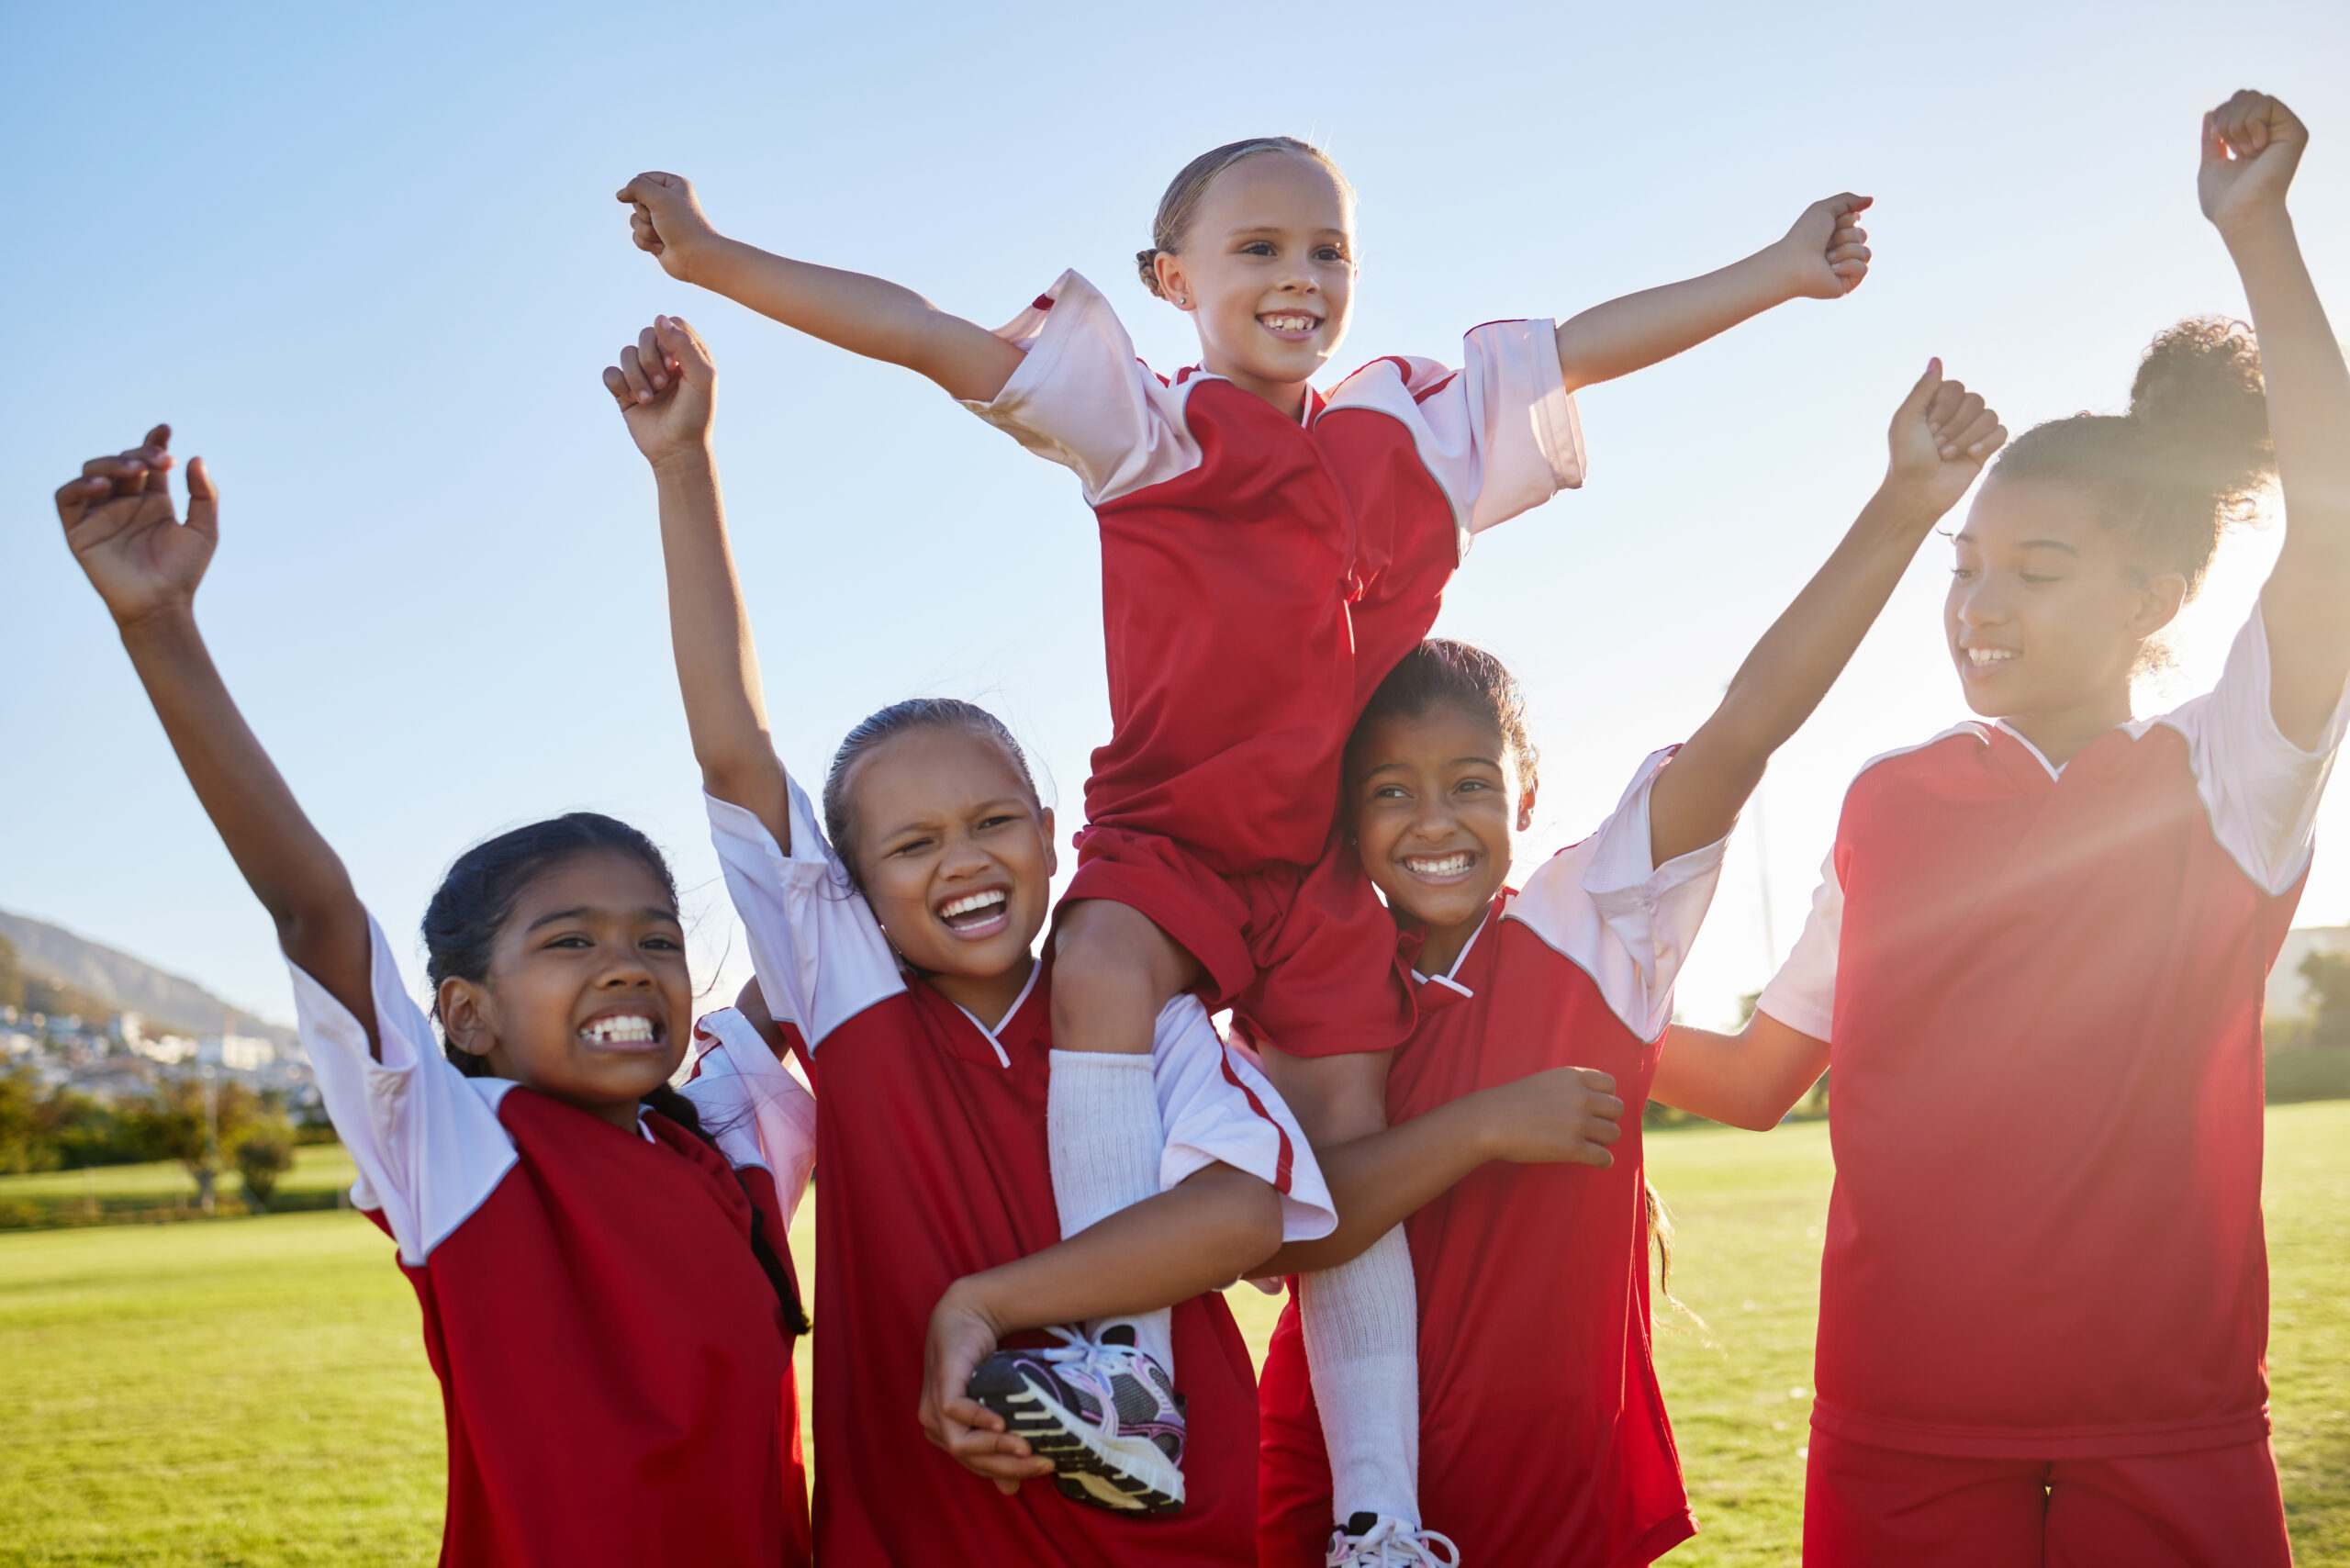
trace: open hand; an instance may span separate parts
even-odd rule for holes
[[[126,625],[157,612],[190,603],[218,543],[217,494],[201,458],[191,460],[186,476],[190,505],[185,524],[177,520],[168,487],[170,426],[157,425],[139,447],[84,464],[81,476],[60,487],[54,498],[69,547],[118,624]]]
[[[1486,1100],[1484,1122],[1494,1159],[1523,1163],[1576,1162],[1606,1169],[1614,1162],[1608,1148],[1619,1140],[1624,1103],[1616,1094],[1613,1076],[1597,1070],[1568,1067],[1544,1070],[1480,1092]]]
[[[2242,89],[2202,118],[2202,160],[2198,180],[2199,202],[2205,217],[2223,230],[2256,216],[2283,211],[2287,191],[2308,141],[2307,129],[2288,107],[2271,95]]]
[[[1001,1417],[967,1395],[967,1384],[980,1362],[996,1350],[1000,1336],[994,1322],[968,1297],[961,1281],[943,1296],[932,1314],[924,1350],[923,1394],[918,1416],[927,1438],[966,1467],[989,1480],[1005,1495],[1015,1494],[1021,1482],[1052,1473],[1052,1462],[1034,1456],[1027,1440],[1008,1433]]]
[[[618,364],[605,367],[601,378],[617,403],[639,449],[655,465],[704,450],[712,416],[715,379],[714,364],[697,332],[681,318],[663,316],[642,332],[637,342],[620,351]]]
[[[1854,291],[1866,277],[1871,256],[1865,230],[1859,226],[1858,216],[1873,205],[1874,198],[1846,192],[1811,204],[1779,243],[1790,265],[1792,297],[1837,298]]]
[[[1941,516],[1958,501],[2008,435],[1996,412],[1961,383],[1943,377],[1942,362],[1936,357],[1896,412],[1889,432],[1890,462],[1886,485],[1888,491],[1898,491]]]
[[[684,177],[658,171],[640,174],[615,194],[619,201],[632,206],[631,234],[638,248],[656,257],[670,276],[686,282],[691,259],[703,244],[718,236],[703,213],[690,182]]]

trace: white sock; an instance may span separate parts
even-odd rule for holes
[[[1388,1516],[1420,1528],[1417,1485],[1419,1427],[1416,1282],[1404,1232],[1399,1225],[1356,1259],[1337,1268],[1300,1276],[1299,1292],[1304,1341],[1332,1472],[1335,1522],[1343,1526],[1359,1511]]]
[[[1164,1141],[1158,1103],[1152,1055],[1065,1051],[1050,1052],[1047,1105],[1048,1156],[1062,1238],[1066,1239],[1131,1204],[1158,1195]],[[1104,1329],[1123,1325],[1132,1329],[1136,1346],[1174,1376],[1170,1309],[1132,1316],[1094,1320],[1082,1327],[1097,1341]]]

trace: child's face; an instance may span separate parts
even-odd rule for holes
[[[1318,374],[1343,341],[1348,324],[1355,269],[1350,204],[1331,171],[1314,159],[1284,151],[1248,156],[1219,174],[1203,196],[1178,256],[1166,258],[1160,279],[1167,297],[1192,315],[1203,342],[1204,367],[1255,391],[1302,385]]]
[[[634,1123],[636,1101],[666,1081],[681,1061],[690,1032],[693,999],[680,924],[670,894],[652,870],[632,856],[591,850],[565,858],[540,874],[524,889],[496,940],[486,981],[447,980],[441,989],[442,1014],[453,1041],[487,1058],[493,1072],[625,1125]]]
[[[2170,622],[2184,596],[2184,579],[2174,573],[2149,578],[2132,569],[2118,531],[2103,526],[2090,499],[2071,485],[2042,480],[1992,481],[1983,487],[1955,543],[1956,557],[1944,612],[1946,640],[1970,708],[1980,716],[2016,719],[2054,715],[2125,698],[2143,641]]]
[[[856,762],[849,782],[856,838],[852,854],[867,901],[896,950],[919,972],[979,979],[999,976],[1027,961],[1047,911],[1050,879],[1056,868],[1051,812],[1036,805],[1024,777],[993,738],[960,726],[915,729],[881,745]]]
[[[1534,795],[1513,800],[1505,738],[1494,723],[1441,702],[1421,715],[1383,717],[1370,723],[1353,747],[1347,789],[1360,856],[1367,873],[1399,916],[1438,932],[1482,920],[1510,870],[1512,825],[1522,832],[1530,823]]]

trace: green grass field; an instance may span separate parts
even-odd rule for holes
[[[379,1232],[355,1214],[319,1212],[225,1221],[0,1234],[0,1563],[412,1563],[431,1560],[437,1544],[442,1457],[438,1396],[417,1336],[416,1307]],[[1667,1560],[1675,1564],[1785,1564],[1796,1561],[1819,1232],[1830,1171],[1824,1127],[1813,1124],[1762,1137],[1707,1129],[1651,1137],[1651,1170],[1681,1222],[1676,1290],[1708,1327],[1680,1320],[1662,1338],[1660,1364],[1703,1533]],[[2350,1564],[2350,1101],[2277,1107],[2270,1112],[2267,1204],[2274,1280],[2272,1364],[2278,1451],[2300,1562]],[[139,1167],[97,1173],[114,1193],[173,1192],[177,1168]],[[79,1194],[80,1173],[0,1179],[0,1198]],[[1242,1286],[1232,1301],[1259,1351],[1279,1304]],[[308,1149],[288,1185],[346,1180],[339,1149]],[[807,1260],[813,1241],[803,1215],[794,1250]]]

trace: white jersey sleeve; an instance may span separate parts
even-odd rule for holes
[[[380,1058],[370,1047],[365,1026],[300,967],[290,964],[299,1033],[330,1119],[360,1173],[351,1191],[356,1207],[381,1214],[405,1264],[418,1268],[486,1200],[519,1159],[512,1140],[497,1115],[498,1102],[515,1086],[509,1081],[467,1078],[446,1059],[426,1017],[408,994],[380,928],[370,915],[371,985]]]
[[[1651,863],[1649,792],[1673,754],[1669,748],[1646,757],[1616,808],[1598,831],[1538,867],[1504,914],[1521,923],[1555,951],[1582,969],[1596,982],[1612,1012],[1640,1038],[1654,1039],[1670,1021],[1673,984],[1710,904],[1718,879],[1727,840],[1716,841],[1658,867]]]
[[[758,1166],[769,1171],[787,1225],[793,1219],[815,1166],[817,1140],[815,1100],[774,1054],[749,1021],[729,1007],[706,1015],[697,1022],[693,1035],[693,1076],[680,1090],[695,1105],[702,1125],[733,1166]]]
[[[811,802],[796,780],[786,778],[791,852],[787,856],[755,813],[730,802],[705,796],[713,841],[733,905],[744,925],[753,964],[771,1016],[797,1026],[811,1053],[837,1025],[905,988],[895,958],[877,920],[818,825]]]
[[[2312,852],[2316,812],[2350,719],[2350,686],[2341,694],[2314,750],[2302,751],[2278,731],[2271,708],[2269,644],[2259,602],[2234,642],[2215,688],[2154,722],[2177,729],[2188,742],[2196,783],[2219,843],[2255,883],[2271,895],[2281,893],[2304,873]]]
[[[1024,361],[990,402],[965,401],[964,406],[1037,454],[1073,470],[1089,505],[1096,506],[1187,472],[1202,461],[1201,448],[1183,420],[1184,393],[1169,386],[1138,360],[1127,333],[1106,298],[1074,271],[1064,273],[1044,295],[996,335],[1024,351]]]
[[[1158,1015],[1153,1039],[1154,1076],[1165,1140],[1161,1167],[1161,1190],[1166,1192],[1210,1163],[1222,1162],[1269,1182],[1281,1196],[1284,1241],[1318,1239],[1336,1229],[1336,1208],[1310,1148],[1292,1114],[1249,1053],[1222,1038],[1197,997],[1186,993],[1170,1001]]]
[[[1790,954],[1760,995],[1755,1009],[1816,1040],[1831,1040],[1833,1004],[1841,936],[1843,895],[1832,849],[1822,865],[1821,878],[1802,933]]]
[[[1585,474],[1585,451],[1575,403],[1564,387],[1552,323],[1544,319],[1491,322],[1466,334],[1459,370],[1408,356],[1379,360],[1348,376],[1332,393],[1324,414],[1359,407],[1389,413],[1409,429],[1421,460],[1448,497],[1463,549],[1472,536],[1543,503],[1560,489],[1580,487]]]

